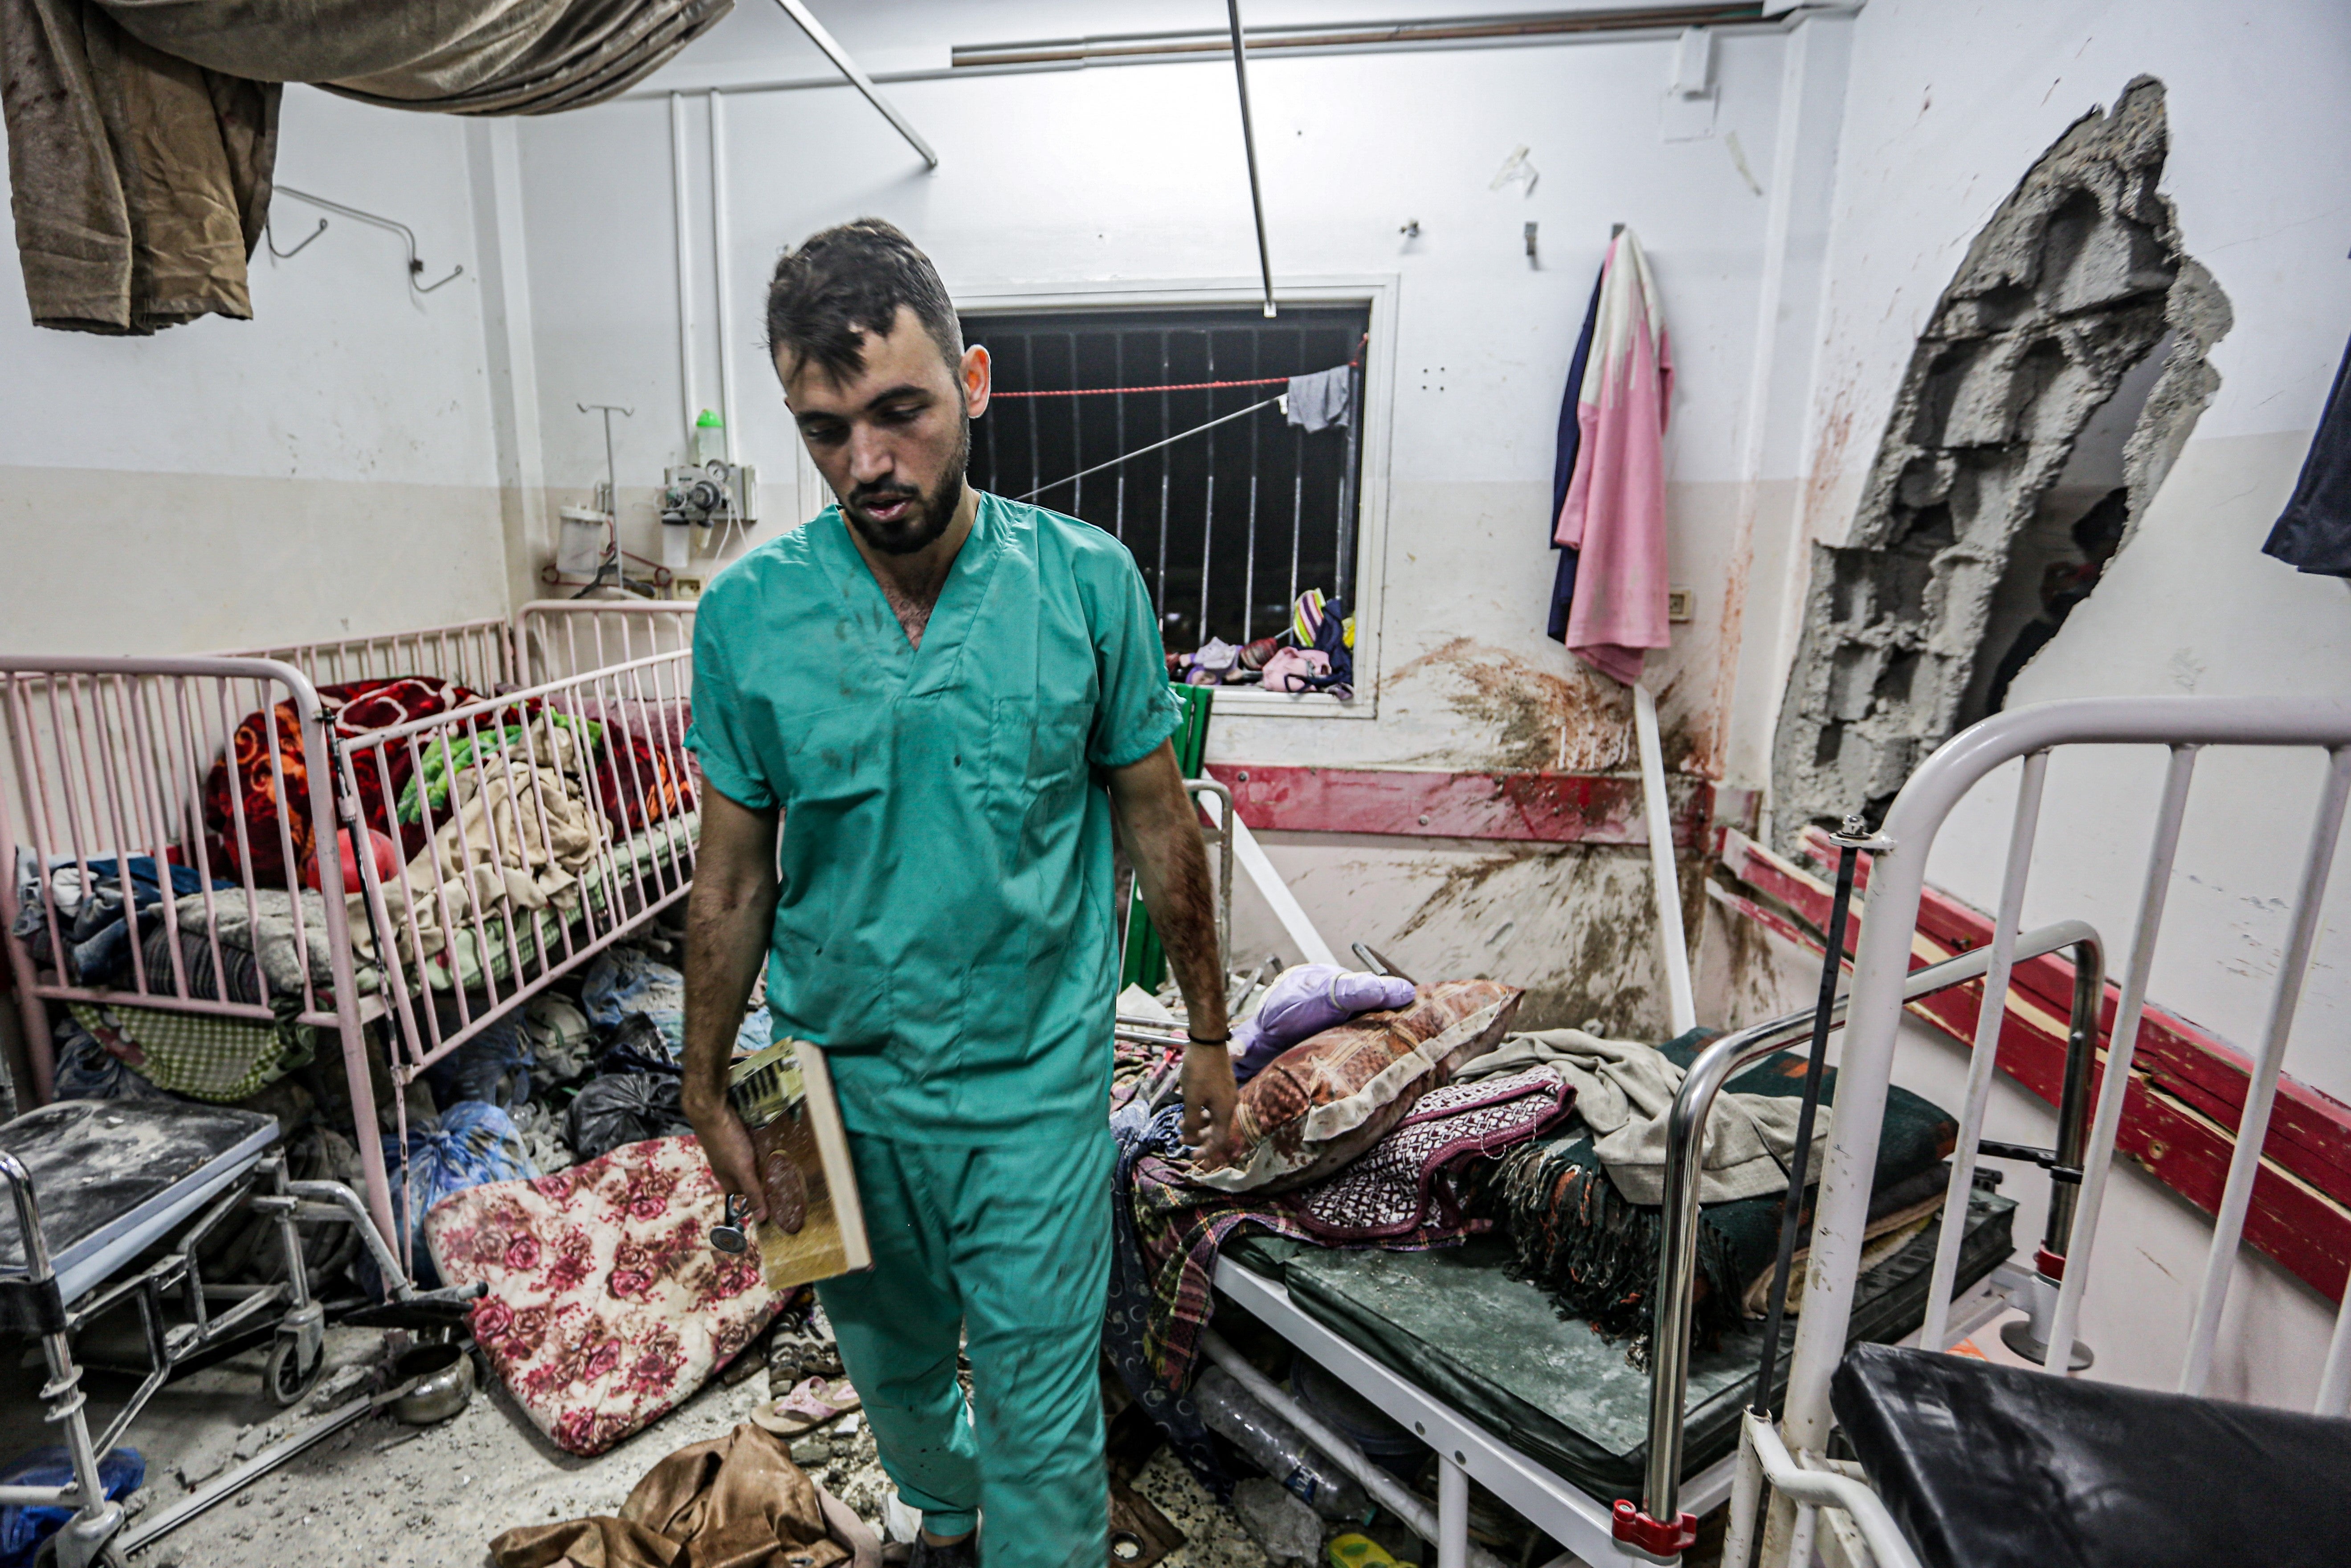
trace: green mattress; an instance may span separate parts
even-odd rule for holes
[[[1284,1284],[1296,1306],[1514,1448],[1604,1501],[1638,1494],[1646,1460],[1649,1374],[1630,1362],[1631,1341],[1608,1341],[1582,1321],[1564,1321],[1542,1291],[1507,1275],[1511,1249],[1500,1235],[1482,1236],[1458,1249],[1423,1252],[1331,1249],[1253,1233],[1226,1248],[1222,1255],[1252,1272]],[[1750,1400],[1763,1331],[1760,1320],[1691,1359],[1683,1473],[1692,1474],[1728,1454],[1736,1444],[1739,1415]],[[1939,1228],[1937,1221],[1859,1280],[1852,1318],[1851,1342],[1898,1342],[1921,1325]],[[2011,1255],[2013,1201],[1979,1191],[1971,1196],[1957,1285],[1967,1290]],[[1784,1388],[1788,1355],[1782,1349],[1779,1387]]]

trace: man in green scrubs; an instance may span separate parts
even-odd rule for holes
[[[817,235],[777,266],[768,326],[788,404],[838,504],[719,573],[697,610],[693,739],[705,782],[696,875],[688,905],[684,1106],[722,1186],[764,1211],[747,1134],[724,1098],[725,1068],[759,964],[777,1030],[824,1048],[847,1124],[875,1266],[819,1287],[889,1474],[925,1521],[916,1564],[977,1563],[981,1512],[988,1568],[1098,1567],[1106,1558],[1107,1502],[1097,1356],[1111,1250],[1108,1109],[1114,998],[1112,835],[1115,824],[1184,990],[1193,1041],[1183,1061],[1188,1135],[1214,1145],[1228,1134],[1234,1094],[1206,854],[1168,739],[1178,720],[1151,601],[1124,546],[1083,522],[975,491],[965,479],[971,425],[990,395],[987,350],[966,346],[931,262],[894,226],[867,219]],[[956,1382],[959,1335],[972,1364],[975,1410]]]

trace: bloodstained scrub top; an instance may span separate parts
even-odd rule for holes
[[[977,1146],[1065,1125],[1098,1130],[1109,1096],[1115,986],[1110,799],[1099,770],[1137,762],[1164,742],[1180,722],[1152,605],[1130,552],[1107,532],[1053,512],[985,495],[915,651],[834,507],[747,554],[711,581],[695,613],[692,745],[709,787],[747,809],[782,809],[767,997],[778,1030],[825,1046],[848,1128],[858,1133]]]

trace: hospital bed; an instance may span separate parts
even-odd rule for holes
[[[1228,1247],[1217,1270],[1217,1291],[1421,1438],[1437,1456],[1437,1493],[1433,1510],[1215,1337],[1203,1340],[1207,1354],[1324,1448],[1381,1502],[1437,1547],[1436,1568],[1491,1568],[1498,1560],[1469,1539],[1471,1481],[1563,1547],[1562,1563],[1674,1562],[1696,1521],[1731,1495],[1740,1424],[1752,1397],[1761,1333],[1754,1329],[1693,1350],[1699,1128],[1733,1073],[1804,1037],[1813,1022],[1809,1009],[1722,1036],[1704,1049],[1687,1073],[1672,1111],[1657,1310],[1646,1371],[1632,1365],[1627,1345],[1561,1316],[1539,1289],[1508,1275],[1508,1247],[1485,1239],[1454,1250],[1413,1254],[1332,1251],[1257,1236]],[[2011,1265],[2013,1201],[1954,1176],[1961,1241],[1940,1343],[1954,1343],[2007,1309],[2028,1278]],[[1940,1230],[1933,1228],[1876,1263],[1860,1281],[1847,1330],[1857,1342],[1916,1343],[1926,1320]],[[2081,975],[2073,1028],[2077,1051],[2093,1040],[2102,971],[2096,934],[2082,922],[2062,922],[2025,935],[2015,949],[2021,957],[2071,950]],[[1990,954],[1977,950],[1911,972],[1902,992],[1910,1001],[1984,978]]]
[[[2308,1416],[2206,1398],[2256,1182],[2264,1179],[2264,1143],[2351,789],[2351,703],[2288,700],[2147,697],[2060,701],[1998,715],[1946,743],[1908,779],[1881,825],[1842,1058],[1839,1092],[1783,1419],[1744,1418],[1723,1562],[1742,1568],[1761,1556],[1774,1567],[1809,1563],[1817,1545],[1896,1568],[1995,1562],[2146,1568],[2214,1563],[2343,1563],[2351,1552],[2351,1292],[2346,1291]],[[2000,1003],[2010,965],[2033,945],[2018,931],[2050,757],[2060,747],[2162,746],[2169,759],[2150,836],[2140,903],[2064,1249],[2045,1328],[2047,1372],[2022,1372],[1947,1357],[1847,1347],[1861,1304],[1860,1227],[1895,1050],[1928,854],[1952,809],[1996,768],[2022,763],[1993,940],[1977,953],[1991,966],[1959,1137],[1963,1163],[1974,1148],[1988,1097]],[[2085,1293],[2093,1286],[2098,1228],[2192,778],[2200,753],[2212,747],[2321,749],[2326,763],[2287,931],[2213,1227],[2176,1395],[2084,1381],[2072,1371]],[[1928,1334],[1946,1317],[1930,1296]]]
[[[1437,1453],[1437,1497],[1430,1509],[1213,1336],[1207,1353],[1315,1440],[1436,1547],[1439,1568],[1495,1561],[1468,1537],[1472,1479],[1568,1549],[1561,1563],[1673,1562],[1694,1542],[1696,1516],[1727,1502],[1725,1568],[1834,1563],[1939,1568],[1998,1562],[2086,1568],[2351,1562],[2351,1309],[2341,1311],[2308,1416],[2204,1398],[2257,1178],[2266,1182],[2262,1145],[2351,786],[2351,704],[2148,697],[2049,704],[1995,716],[1949,742],[1914,773],[1882,824],[1850,997],[1831,1135],[1785,1396],[1754,1411],[1752,1363],[1733,1355],[1728,1374],[1689,1345],[1696,1174],[1690,1134],[1737,1067],[1802,1033],[1809,1013],[1720,1038],[1698,1059],[1677,1098],[1646,1412],[1619,1375],[1545,1380],[1541,1361],[1577,1362],[1575,1325],[1549,1322],[1475,1256],[1336,1259],[1257,1241],[1232,1249],[1217,1268],[1219,1291],[1419,1436]],[[2177,1395],[1938,1354],[2010,1305],[2026,1306],[2047,1366],[2071,1367],[2104,1198],[2192,773],[2201,749],[2226,745],[2323,749],[2327,764],[2277,977],[2218,1210]],[[2100,1075],[2092,1074],[2105,984],[2098,934],[2081,922],[2019,929],[2049,755],[2059,746],[2160,745],[2172,758],[2152,831],[2143,894]],[[1902,1009],[1936,990],[1983,981],[1954,1168],[1934,1247],[1864,1265],[1865,1220]],[[2074,988],[2056,1149],[2028,1152],[1980,1138],[2012,967],[2070,948]],[[1991,942],[1920,968],[1914,941],[1928,852],[1953,807],[1994,768],[2022,760],[2016,817]],[[1973,1171],[1978,1152],[2029,1157],[2053,1173],[2047,1229],[2030,1264],[1983,1263],[2008,1246]],[[1446,1291],[1475,1302],[1449,1338],[1420,1332],[1414,1302]]]
[[[693,878],[699,779],[686,761],[693,605],[559,600],[525,604],[513,617],[202,657],[0,657],[0,917],[34,1076],[34,1101],[51,1096],[50,1003],[209,1019],[258,1036],[275,1026],[304,1025],[340,1046],[372,1218],[405,1251],[413,1228],[395,1217],[377,1123],[370,1046],[390,1072],[399,1149],[407,1146],[405,1085],[502,1017],[683,898]],[[609,829],[556,903],[508,885],[452,903],[448,894],[407,900],[369,853],[346,856],[367,799],[389,800],[431,757],[471,754],[514,803],[469,828],[451,794],[413,790],[420,843],[454,834],[468,862],[513,860],[529,846],[501,840],[546,832],[551,809],[532,737],[502,744],[503,728],[524,711],[595,724],[586,756]],[[354,730],[329,713],[319,688],[402,675],[450,683],[481,697],[402,722]],[[135,908],[124,965],[101,981],[71,972],[57,956],[78,950],[63,915],[68,899],[105,892]],[[348,857],[361,896],[291,896],[254,867],[300,863],[288,803],[298,797],[315,831],[317,886],[344,888]],[[222,769],[243,738],[265,755]],[[267,796],[258,814],[246,785]]]
[[[292,1407],[313,1391],[324,1368],[324,1309],[311,1299],[298,1220],[352,1223],[388,1279],[400,1280],[396,1259],[356,1195],[340,1183],[289,1180],[275,1118],[259,1113],[162,1099],[58,1102],[0,1125],[0,1176],[10,1199],[0,1218],[0,1330],[38,1340],[46,1370],[45,1420],[60,1430],[73,1478],[63,1485],[0,1485],[0,1505],[72,1509],[73,1516],[43,1547],[43,1563],[82,1568],[129,1544],[120,1502],[107,1500],[99,1465],[176,1371],[266,1337],[261,1389],[276,1406]],[[105,1428],[93,1437],[74,1343],[84,1329],[128,1307],[137,1313],[147,1364],[141,1381]],[[205,1280],[199,1254],[207,1237],[231,1217],[250,1212],[275,1218],[287,1266],[282,1282],[231,1283]],[[141,1525],[142,1540],[228,1494],[272,1464],[373,1406],[366,1396]],[[429,1301],[401,1281],[393,1291],[400,1306],[455,1311],[472,1291],[443,1291]]]

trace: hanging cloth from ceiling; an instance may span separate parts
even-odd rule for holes
[[[379,106],[460,114],[541,114],[598,102],[629,89],[726,15],[734,0],[441,0],[427,5],[368,0],[0,0],[0,106],[5,108],[16,237],[31,314],[37,326],[141,336],[208,314],[251,319],[246,264],[268,212],[281,84],[302,80]]]
[[[1654,280],[1634,232],[1627,226],[1612,241],[1600,282],[1592,339],[1577,402],[1578,445],[1572,476],[1556,518],[1553,541],[1578,553],[1564,640],[1571,652],[1623,683],[1638,680],[1646,650],[1669,645],[1662,445],[1673,380],[1668,340]]]

